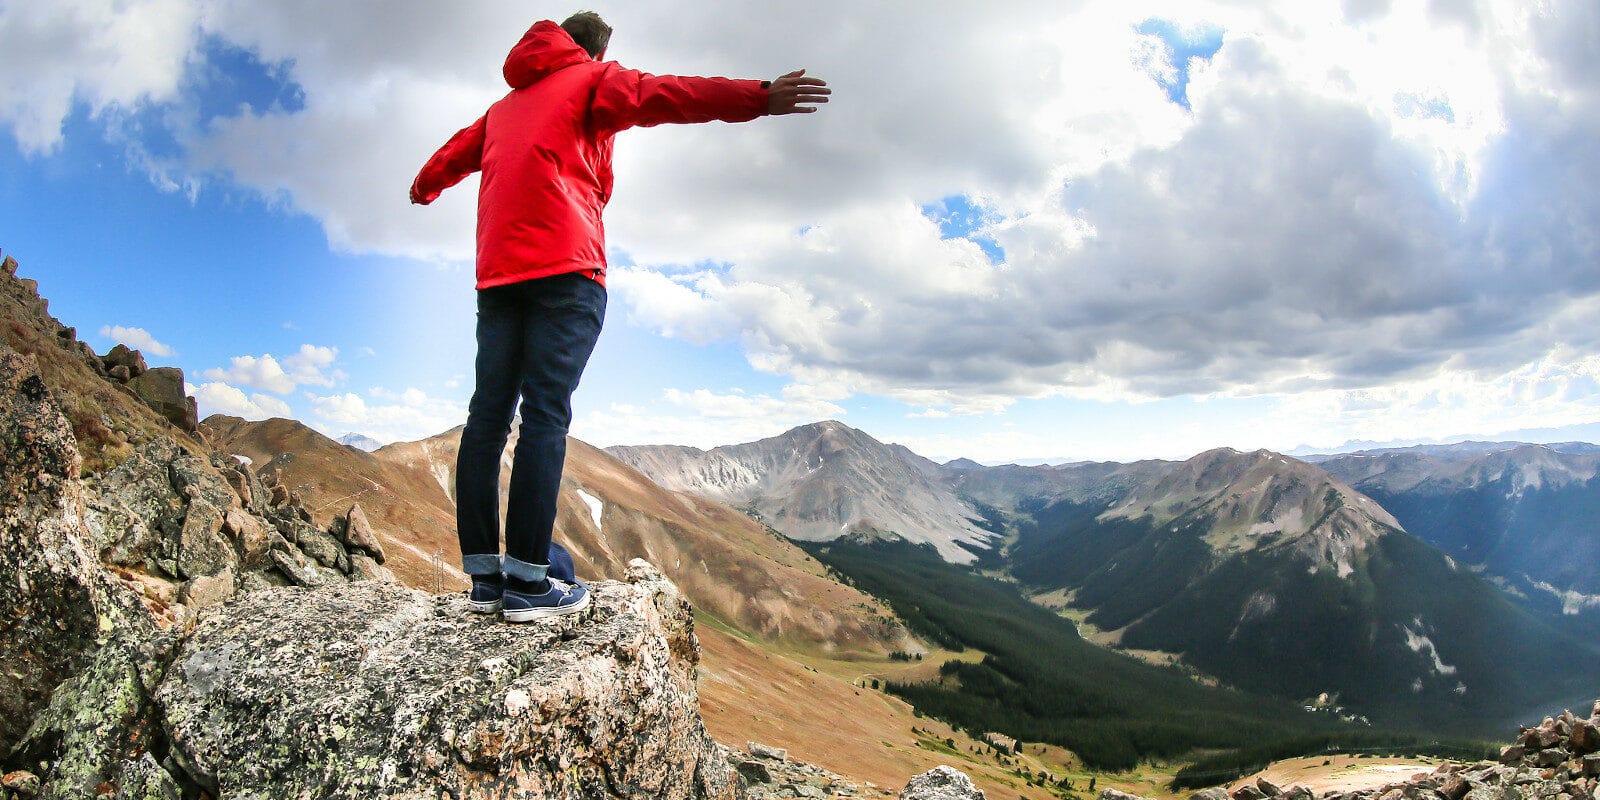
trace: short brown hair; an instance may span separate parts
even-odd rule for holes
[[[592,58],[598,58],[600,54],[606,50],[613,30],[597,13],[590,11],[580,11],[566,19],[561,26],[576,42],[587,51]]]

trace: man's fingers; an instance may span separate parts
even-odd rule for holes
[[[826,82],[820,79],[814,78],[799,78],[791,79],[781,78],[773,83],[773,87],[778,89],[794,87],[815,87],[819,88],[827,86]]]
[[[824,80],[813,77],[805,77],[805,69],[799,69],[781,76],[769,85],[769,113],[778,114],[803,113],[814,113],[817,109],[817,105],[829,102],[831,91]]]

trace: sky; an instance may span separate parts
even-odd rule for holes
[[[802,66],[834,87],[833,102],[813,115],[623,131],[616,140],[616,190],[607,214],[610,304],[605,332],[575,399],[573,435],[593,444],[733,444],[833,418],[941,461],[1184,458],[1215,446],[1283,450],[1492,437],[1600,441],[1600,5],[1591,0],[1134,1],[736,3],[623,0],[594,7],[616,28],[608,57],[651,73],[770,78]],[[333,436],[357,432],[385,441],[419,439],[463,423],[472,387],[475,178],[425,208],[407,203],[407,186],[430,153],[507,91],[499,72],[506,52],[533,22],[579,10],[541,2],[384,0],[0,0],[0,245],[51,301],[51,312],[103,353],[119,341],[142,350],[150,364],[182,367],[203,415],[290,416]]]

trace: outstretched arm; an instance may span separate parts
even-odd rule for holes
[[[411,203],[425,205],[431,203],[446,189],[458,183],[471,173],[481,169],[486,117],[481,117],[475,123],[459,131],[429,159],[415,179],[410,190]]]
[[[763,81],[675,76],[657,76],[618,67],[607,75],[597,89],[592,109],[594,122],[603,131],[614,132],[637,126],[651,126],[666,123],[695,123],[713,121],[744,122],[766,114],[807,113],[815,110],[815,104],[824,103],[831,92],[820,79],[804,77],[804,70],[789,73],[771,82]]]
[[[796,113],[814,113],[819,105],[827,103],[831,92],[824,80],[812,77],[805,77],[805,70],[801,69],[786,74],[768,84],[768,99],[767,114],[778,115]]]

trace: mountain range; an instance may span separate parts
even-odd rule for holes
[[[1541,655],[1553,649],[1599,656],[1586,633],[1600,616],[1593,575],[1600,551],[1598,456],[1585,447],[1476,443],[1333,455],[1313,463],[1266,451],[1211,450],[1188,460],[985,466],[964,458],[941,464],[836,421],[823,421],[759,441],[704,450],[675,446],[622,446],[599,450],[571,441],[558,527],[582,570],[603,575],[621,568],[619,553],[641,554],[664,567],[710,619],[805,648],[879,653],[917,647],[884,602],[832,580],[833,572],[788,542],[897,540],[930,546],[945,561],[1013,580],[1039,603],[1075,621],[1089,639],[1160,664],[1178,665],[1200,679],[1298,702],[1325,695],[1372,719],[1408,726],[1463,719],[1488,732],[1535,708],[1582,694],[1600,675],[1594,659],[1550,660]],[[400,541],[393,569],[415,585],[461,580],[435,561],[454,563],[452,475],[459,430],[363,453],[284,419],[258,423],[213,416],[200,425],[208,440],[273,472],[318,514],[359,499],[380,530]]]
[[[1481,731],[1497,730],[1531,708],[1588,693],[1599,677],[1594,642],[1563,617],[1595,618],[1589,590],[1600,551],[1596,457],[1582,447],[1459,445],[1330,457],[1317,465],[1268,451],[1211,450],[1188,460],[987,467],[962,458],[939,466],[899,446],[883,444],[837,421],[799,427],[776,438],[704,451],[675,447],[613,448],[609,450],[666,486],[740,504],[789,537],[806,540],[893,536],[934,545],[947,561],[977,565],[1018,582],[1043,603],[1079,620],[1097,641],[1192,670],[1206,679],[1295,700],[1331,695],[1374,719],[1411,726],[1470,719]],[[1567,663],[1544,657],[1553,649],[1586,655]],[[1546,592],[1518,590],[1509,577]],[[873,509],[853,517],[842,510]]]

